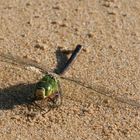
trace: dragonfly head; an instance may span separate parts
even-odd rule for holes
[[[38,99],[42,99],[46,98],[45,92],[45,88],[41,87],[42,88],[37,88],[35,92],[35,97]]]
[[[44,99],[56,93],[57,91],[58,93],[58,80],[51,75],[46,75],[37,83],[36,87],[35,96],[36,99]]]
[[[50,96],[53,92],[52,86],[51,85],[47,85],[47,82],[45,88],[44,86],[40,87],[37,88],[35,92],[35,95],[36,99],[45,99],[45,98]]]

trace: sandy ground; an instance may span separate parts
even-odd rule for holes
[[[65,50],[73,49],[78,44],[83,44],[86,48],[81,53],[77,60],[65,76],[73,78],[93,87],[96,91],[91,90],[69,81],[65,80],[61,80],[61,85],[63,93],[63,103],[59,108],[52,110],[43,116],[38,109],[34,114],[27,101],[26,97],[30,96],[34,89],[34,83],[38,81],[43,75],[39,70],[33,67],[23,68],[0,60],[0,140],[28,140],[32,139],[37,140],[122,140],[139,140],[140,138],[140,60],[140,0],[51,0],[0,0],[0,53],[5,55],[10,53],[13,56],[18,56],[21,58],[26,58],[43,65],[49,70],[62,67],[67,57],[58,48]]]

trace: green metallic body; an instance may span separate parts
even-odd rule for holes
[[[36,90],[37,92],[35,93],[35,97],[38,99],[43,99],[48,97],[55,96],[53,95],[59,92],[59,83],[58,79],[54,78],[56,77],[50,74],[46,74],[37,84],[36,86]]]

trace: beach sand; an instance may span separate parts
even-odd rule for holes
[[[35,113],[32,105],[29,104],[27,97],[31,97],[34,90],[34,85],[44,74],[38,69],[32,66],[24,67],[5,62],[1,56],[0,67],[0,137],[1,140],[88,140],[140,140],[140,61],[140,0],[134,0],[58,0],[26,0],[22,1],[18,0],[0,0],[0,55],[7,55],[23,59],[27,59],[39,64],[47,70],[52,70],[56,68],[61,68],[67,60],[67,56],[62,51],[73,50],[78,43],[85,47],[65,76],[80,81],[86,85],[92,86],[94,90],[91,90],[68,80],[60,80],[62,89],[63,101],[61,106],[50,111],[42,116],[39,109]]]

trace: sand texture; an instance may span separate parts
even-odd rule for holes
[[[140,140],[140,0],[0,0],[0,140]],[[62,91],[63,99],[62,105],[49,111],[48,113],[42,114],[39,108],[32,105],[29,100],[33,95],[35,83],[45,74],[33,65],[38,65],[46,70],[60,70],[64,65],[69,55],[66,55],[66,51],[74,49],[77,44],[82,44],[84,48],[73,65],[64,76],[84,83],[80,85],[64,79],[60,79]],[[24,65],[14,64],[23,59],[29,66]],[[94,90],[85,87],[82,85],[91,86]]]

